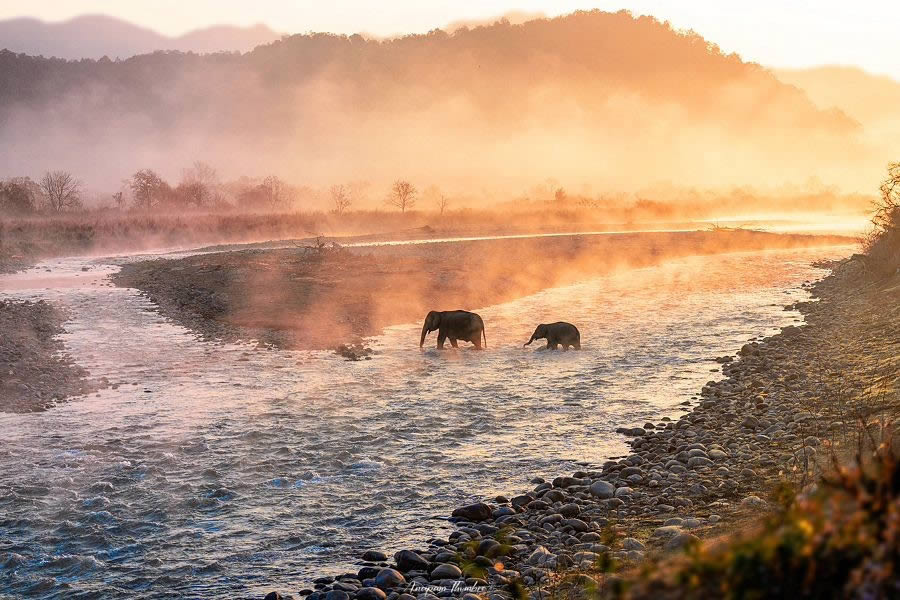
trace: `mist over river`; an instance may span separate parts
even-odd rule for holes
[[[476,309],[485,319],[488,350],[434,350],[435,333],[418,349],[421,322],[393,327],[369,341],[376,352],[371,361],[349,362],[331,352],[289,352],[207,342],[160,316],[137,290],[112,287],[104,278],[128,258],[49,260],[24,274],[0,277],[0,296],[57,301],[72,314],[62,339],[73,359],[111,387],[40,413],[0,415],[0,594],[48,598],[233,597],[304,588],[314,576],[350,571],[364,549],[395,550],[420,546],[453,530],[445,518],[460,503],[530,490],[533,476],[556,477],[628,452],[625,439],[614,428],[678,417],[707,380],[721,378],[715,357],[733,354],[746,342],[802,320],[798,312],[783,307],[809,298],[801,283],[823,276],[813,261],[849,255],[847,246],[816,249],[736,253],[671,260],[657,266],[616,272],[489,307],[441,307]],[[548,352],[522,347],[537,323],[570,320],[582,330],[582,352]]]

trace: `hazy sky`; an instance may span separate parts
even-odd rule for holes
[[[900,2],[863,0],[757,0],[753,2],[726,0],[530,0],[260,0],[34,0],[3,0],[0,4],[0,19],[26,15],[52,21],[64,20],[82,14],[101,13],[122,18],[170,35],[214,24],[267,24],[275,30],[290,33],[325,31],[341,33],[365,32],[385,36],[399,33],[422,32],[460,20],[488,18],[511,11],[538,12],[551,15],[592,8],[608,10],[629,9],[638,14],[651,14],[680,28],[692,28],[727,51],[736,51],[746,59],[777,67],[829,64],[850,64],[900,79],[900,39],[895,30],[900,18]]]

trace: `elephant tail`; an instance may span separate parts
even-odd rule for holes
[[[482,336],[484,340],[484,347],[487,348],[486,335],[484,327],[482,325]]]

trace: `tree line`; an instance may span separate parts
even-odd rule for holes
[[[321,194],[310,188],[291,185],[274,174],[259,178],[241,177],[234,181],[222,182],[215,168],[198,160],[183,172],[180,180],[174,186],[153,169],[140,169],[123,181],[121,188],[110,196],[107,204],[117,209],[148,212],[215,211],[236,210],[254,212],[275,212],[296,209],[307,200],[321,201]],[[84,185],[74,174],[63,170],[47,171],[37,182],[28,177],[13,177],[0,181],[0,216],[23,216],[39,214],[57,214],[84,210]],[[429,186],[423,195],[409,180],[397,179],[384,196],[383,203],[404,213],[412,210],[422,197],[442,216],[450,204],[449,198],[434,186]],[[368,201],[368,182],[345,183],[329,186],[325,198],[332,213],[340,216]]]

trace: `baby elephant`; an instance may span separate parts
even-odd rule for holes
[[[577,350],[581,350],[580,339],[580,334],[577,328],[572,324],[565,322],[557,322],[555,323],[538,325],[530,339],[524,346],[530,345],[536,339],[546,339],[547,343],[546,348],[555,350],[561,345],[567,351],[570,346]]]

